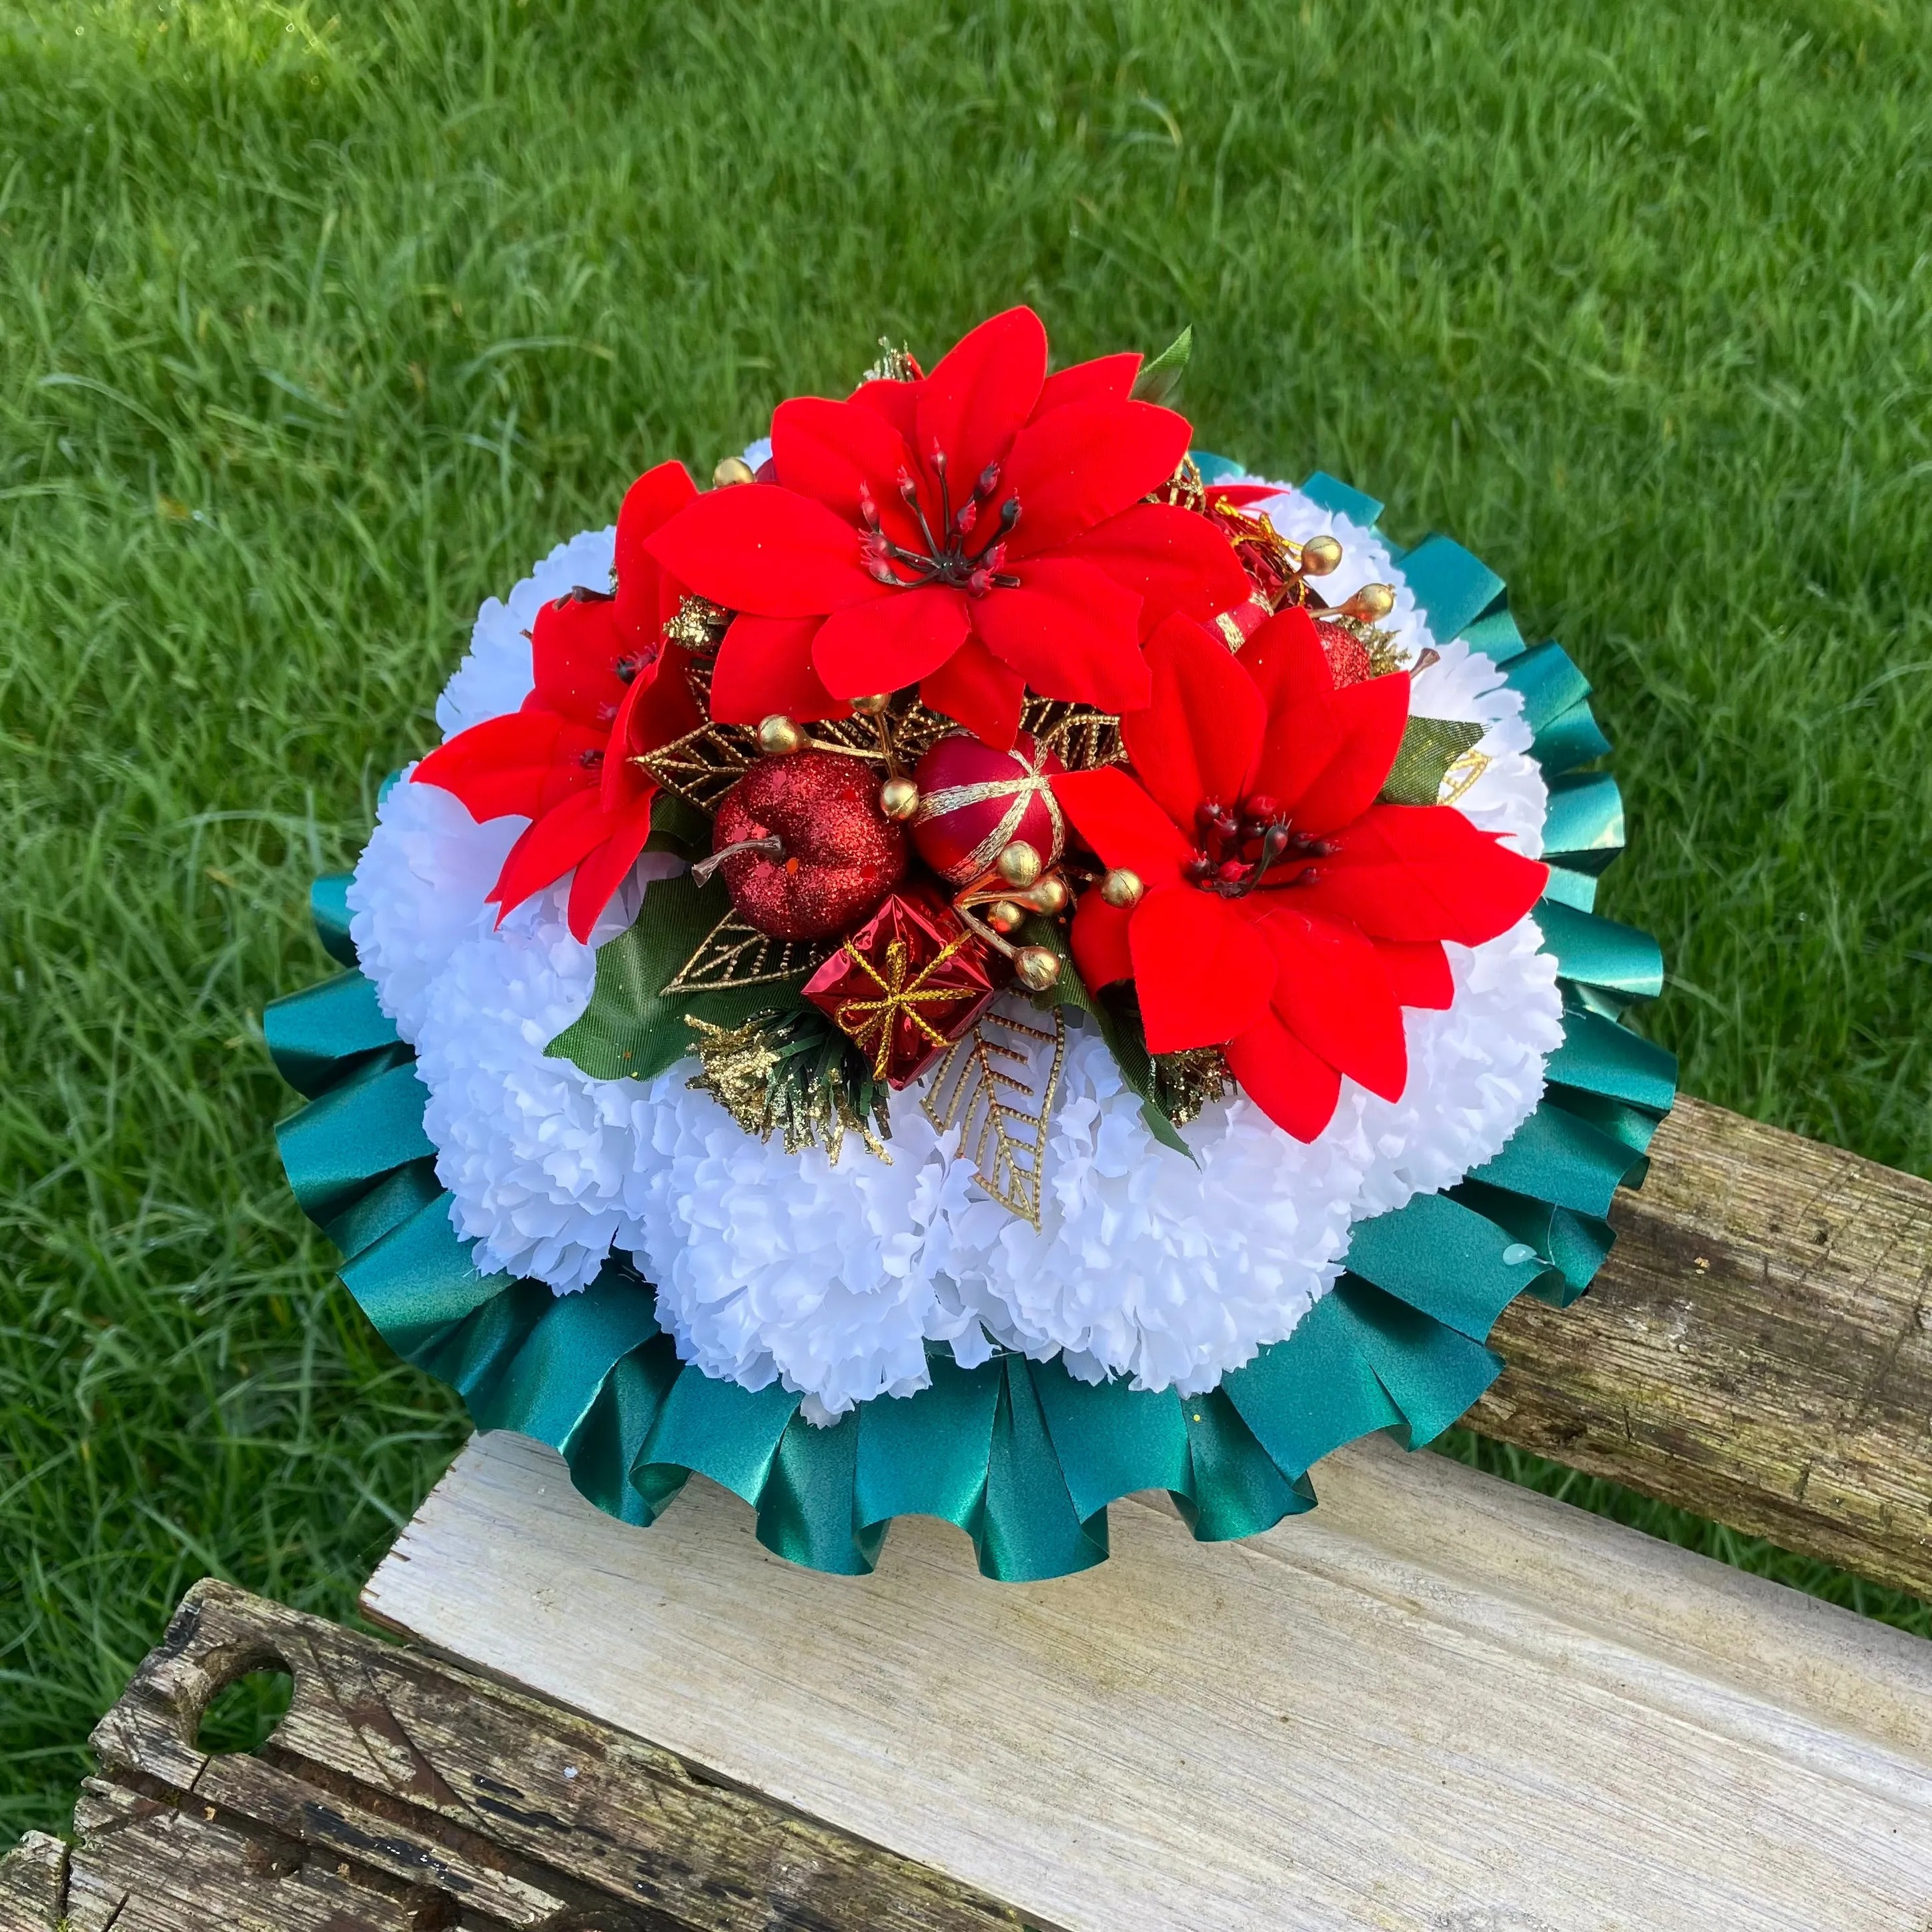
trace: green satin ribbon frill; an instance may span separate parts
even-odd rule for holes
[[[1376,1430],[1418,1448],[1460,1418],[1504,1366],[1485,1342],[1502,1309],[1523,1292],[1562,1305],[1584,1292],[1613,1241],[1606,1214],[1617,1187],[1642,1180],[1648,1141],[1675,1097],[1675,1060],[1619,1023],[1628,1006],[1661,991],[1661,956],[1650,936],[1594,914],[1597,878],[1624,842],[1622,798],[1608,773],[1583,769],[1610,749],[1589,709],[1588,683],[1557,644],[1526,644],[1508,612],[1502,580],[1459,544],[1435,536],[1397,559],[1438,639],[1462,638],[1496,659],[1520,697],[1551,796],[1545,843],[1551,883],[1536,914],[1564,995],[1564,1035],[1538,1109],[1498,1155],[1454,1188],[1355,1226],[1342,1277],[1286,1339],[1196,1398],[1076,1381],[1060,1364],[1004,1354],[968,1370],[939,1346],[929,1348],[932,1386],[910,1398],[878,1397],[822,1429],[778,1386],[752,1392],[682,1364],[656,1318],[654,1290],[628,1263],[614,1259],[585,1292],[557,1297],[543,1283],[478,1273],[436,1177],[415,1063],[356,965],[343,874],[317,881],[311,904],[324,946],[350,970],[268,1007],[264,1030],[278,1066],[308,1103],[276,1130],[286,1174],[303,1208],[343,1250],[342,1279],[394,1349],[458,1389],[479,1428],[518,1430],[556,1448],[587,1498],[628,1523],[648,1525],[695,1471],[731,1490],[755,1509],[759,1540],[790,1561],[839,1574],[870,1571],[893,1517],[930,1514],[964,1529],[988,1576],[1016,1582],[1060,1576],[1106,1558],[1108,1504],[1136,1490],[1167,1490],[1198,1539],[1249,1537],[1316,1503],[1309,1471],[1333,1448]],[[1319,472],[1303,487],[1317,502],[1369,526],[1382,506]],[[1200,458],[1210,481],[1232,466]]]

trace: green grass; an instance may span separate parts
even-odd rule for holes
[[[1033,301],[1066,358],[1197,330],[1188,398],[1202,444],[1297,474],[1323,466],[1386,497],[1399,535],[1448,529],[1505,572],[1528,626],[1562,636],[1596,681],[1634,821],[1606,908],[1660,932],[1673,978],[1650,1023],[1708,1097],[1920,1172],[1932,1171],[1932,13],[1906,4],[1755,0],[1012,5],[824,0],[700,4],[107,4],[0,0],[0,1835],[64,1822],[86,1735],[191,1580],[208,1570],[336,1616],[463,1434],[454,1401],[376,1343],[282,1186],[267,1129],[289,1104],[260,1048],[260,1006],[323,971],[302,909],[308,877],[353,857],[381,775],[418,747],[472,610],[560,536],[610,515],[625,480],[670,453],[708,470],[784,392],[848,384],[883,332],[929,352],[995,307]],[[1926,1630],[1925,1610],[1592,1484],[1576,1498]],[[1546,1485],[1574,1479],[1483,1451]]]

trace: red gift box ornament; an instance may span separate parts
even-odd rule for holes
[[[934,894],[917,889],[890,896],[866,926],[848,938],[808,980],[803,992],[872,1058],[874,1077],[902,1089],[972,1025],[998,992],[989,974],[989,950]]]
[[[926,863],[956,888],[971,886],[991,871],[1001,850],[1017,839],[1031,845],[1048,868],[1059,859],[1064,848],[1065,825],[1049,781],[1064,769],[1058,757],[1022,732],[1010,751],[997,751],[965,732],[951,732],[937,740],[920,759],[915,772],[920,802],[910,828],[914,846]]]

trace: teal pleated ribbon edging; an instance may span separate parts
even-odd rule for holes
[[[759,1540],[788,1560],[840,1574],[870,1571],[893,1517],[929,1514],[964,1529],[986,1576],[1015,1582],[1060,1576],[1106,1558],[1108,1504],[1136,1490],[1167,1490],[1199,1540],[1246,1538],[1315,1504],[1308,1472],[1334,1448],[1376,1430],[1419,1448],[1461,1417],[1504,1366],[1485,1342],[1502,1308],[1523,1292],[1562,1306],[1583,1292],[1613,1241],[1606,1213],[1618,1186],[1641,1181],[1649,1139],[1675,1097],[1674,1058],[1620,1024],[1626,1008],[1661,991],[1661,956],[1651,937],[1594,914],[1597,878],[1624,842],[1622,800],[1608,773],[1583,769],[1607,752],[1582,675],[1556,643],[1526,645],[1507,608],[1502,580],[1454,542],[1433,536],[1397,559],[1438,639],[1463,638],[1496,660],[1520,695],[1551,797],[1545,840],[1551,883],[1536,914],[1564,993],[1564,1035],[1540,1105],[1498,1155],[1453,1189],[1354,1227],[1344,1275],[1289,1336],[1198,1398],[1075,1381],[1060,1364],[1004,1354],[972,1370],[932,1348],[932,1386],[910,1398],[878,1397],[821,1429],[777,1385],[753,1393],[683,1365],[656,1322],[653,1288],[626,1263],[614,1260],[580,1294],[478,1271],[436,1178],[413,1055],[382,1014],[350,941],[346,874],[318,880],[311,901],[322,944],[349,971],[268,1007],[264,1030],[278,1066],[308,1103],[276,1130],[286,1174],[303,1208],[343,1251],[342,1279],[396,1352],[458,1389],[479,1428],[514,1430],[556,1448],[585,1496],[624,1522],[647,1526],[695,1471],[731,1490],[755,1509]],[[1319,472],[1303,487],[1318,502],[1371,526],[1382,506]],[[1234,466],[1198,458],[1210,482]]]

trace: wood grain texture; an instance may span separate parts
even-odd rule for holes
[[[1444,1461],[1366,1442],[1324,1465],[1322,1508],[1244,1544],[1198,1546],[1164,1506],[1132,1499],[1116,1510],[1112,1561],[1053,1584],[996,1586],[976,1574],[964,1537],[926,1519],[896,1525],[875,1576],[839,1579],[793,1568],[761,1550],[744,1505],[699,1480],[647,1532],[628,1528],[584,1503],[552,1452],[518,1438],[473,1442],[370,1581],[365,1606],[418,1638],[1078,1932],[1382,1928],[1413,1932],[1928,1932],[1932,1927],[1932,1645]]]
[[[0,1862],[0,1932],[40,1932],[56,1924],[64,1909],[67,1885],[68,1851],[64,1842],[45,1834],[29,1831]]]
[[[92,1742],[104,1773],[86,1786],[75,1818],[80,1843],[55,1870],[43,1843],[0,1868],[0,1932],[62,1925],[82,1932],[1014,1932],[1016,1915],[956,1881],[695,1771],[668,1752],[416,1654],[209,1582],[198,1586]],[[206,1755],[194,1743],[202,1715],[216,1690],[250,1669],[284,1668],[295,1680],[290,1709],[259,1755]]]
[[[1687,1098],[1659,1130],[1643,1190],[1620,1195],[1612,1215],[1619,1238],[1590,1294],[1562,1312],[1525,1298],[1505,1312],[1492,1340],[1510,1366],[1467,1418],[1474,1429],[1894,1586],[1932,1598],[1932,1184]]]

